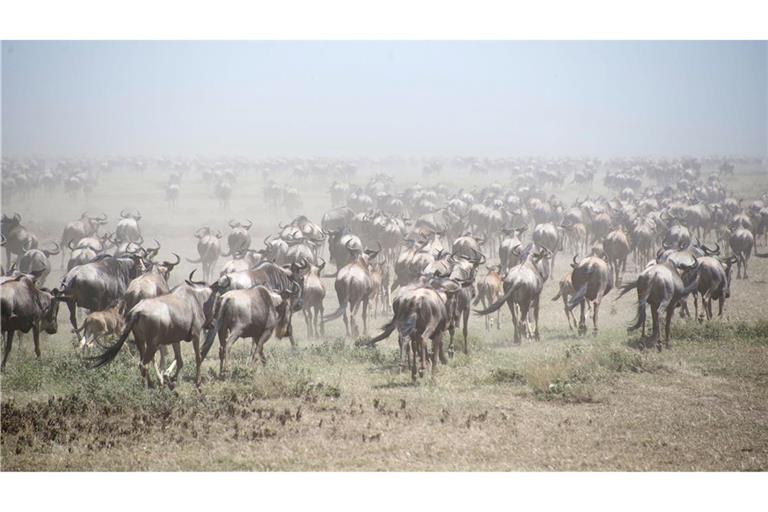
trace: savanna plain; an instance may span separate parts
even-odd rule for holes
[[[570,269],[571,253],[557,256],[554,272],[542,291],[541,340],[513,345],[511,318],[505,306],[500,324],[486,331],[484,317],[470,316],[469,355],[463,354],[460,334],[455,355],[434,373],[412,383],[409,372],[400,373],[396,336],[369,349],[345,337],[341,319],[326,323],[323,339],[307,339],[302,313],[292,316],[298,347],[292,350],[287,339],[270,339],[266,346],[267,364],[250,364],[248,338],[234,344],[228,379],[218,379],[218,350],[212,350],[204,363],[201,391],[194,387],[194,358],[190,344],[183,344],[184,367],[176,389],[142,387],[135,357],[126,347],[109,366],[88,370],[73,343],[66,306],[59,310],[59,333],[42,337],[42,358],[35,359],[30,333],[15,344],[2,378],[1,445],[2,471],[169,471],[252,470],[256,471],[429,470],[765,471],[768,466],[768,260],[751,259],[749,280],[733,279],[724,316],[706,323],[674,316],[670,349],[640,351],[637,346],[638,333],[626,333],[637,312],[634,292],[617,301],[615,288],[604,300],[598,335],[579,336],[568,328],[561,301],[553,301],[561,274]],[[317,222],[330,205],[327,181],[311,177],[298,185],[305,211],[276,211],[264,204],[262,175],[240,174],[229,210],[222,210],[197,172],[185,174],[177,209],[164,202],[164,185],[171,170],[155,166],[140,176],[116,171],[102,177],[90,197],[68,198],[60,189],[50,193],[40,191],[27,198],[4,197],[2,212],[18,212],[43,243],[59,240],[64,225],[86,211],[110,216],[101,232],[112,231],[122,208],[139,208],[144,239],[161,241],[161,257],[196,257],[194,230],[206,224],[227,233],[228,219],[252,219],[254,245],[300,213]],[[768,189],[765,168],[739,168],[727,187],[747,203]],[[506,175],[475,177],[456,171],[430,179],[469,189],[495,180],[505,185]],[[591,190],[556,190],[565,203],[587,193],[612,197],[614,192],[603,187],[601,168]],[[398,188],[424,181],[416,167],[394,173]],[[170,285],[180,284],[195,266],[185,260],[171,273]],[[338,307],[332,279],[326,278],[326,313]],[[64,274],[57,255],[47,285],[56,286]],[[389,317],[379,312],[369,323],[369,334],[376,334]],[[624,281],[634,279],[639,269],[630,257]],[[367,175],[381,169],[362,169],[352,181],[365,185]],[[766,253],[761,236],[757,250]]]

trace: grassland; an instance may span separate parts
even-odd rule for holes
[[[395,339],[383,342],[375,349],[357,348],[343,337],[342,321],[329,322],[324,340],[306,340],[302,315],[293,317],[300,348],[292,350],[285,339],[267,342],[268,365],[248,366],[249,339],[236,342],[230,379],[220,382],[215,349],[205,364],[202,392],[194,390],[191,346],[184,346],[185,367],[177,390],[141,388],[136,361],[127,351],[106,368],[89,372],[73,350],[65,312],[61,311],[59,334],[42,339],[43,359],[35,360],[29,336],[14,351],[2,378],[1,470],[700,470],[768,470],[768,319],[766,315],[768,260],[752,260],[749,281],[735,280],[724,318],[705,324],[674,318],[672,350],[640,352],[632,347],[636,337],[625,332],[635,313],[634,299],[628,296],[615,303],[611,294],[603,307],[600,333],[579,338],[568,331],[560,302],[549,302],[570,256],[558,257],[555,278],[545,285],[541,318],[542,342],[512,346],[509,314],[503,315],[501,328],[485,332],[481,318],[471,317],[469,356],[460,352],[434,376],[412,385],[408,374],[399,374]],[[266,211],[261,204],[260,177],[242,179],[230,212],[219,212],[204,185],[190,175],[183,187],[180,208],[172,213],[161,200],[163,173],[148,173],[143,183],[120,176],[108,177],[88,204],[72,204],[56,193],[36,208],[30,200],[4,201],[3,212],[19,211],[42,240],[57,239],[66,219],[79,217],[81,210],[106,211],[112,220],[123,205],[140,207],[145,238],[158,238],[166,249],[193,256],[192,230],[204,222],[223,228],[230,217],[253,218],[256,241],[292,215]],[[741,175],[734,186],[748,199],[768,187],[765,174]],[[317,220],[328,204],[324,185],[305,191],[308,214]],[[173,274],[176,283],[192,268],[186,263]],[[326,311],[337,303],[329,280]],[[62,274],[56,269],[48,284],[57,284]],[[370,323],[374,329],[385,322],[381,315]],[[630,264],[628,280],[636,269]]]

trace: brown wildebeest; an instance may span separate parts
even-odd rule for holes
[[[382,328],[382,333],[375,337],[359,344],[370,346],[386,338],[397,329],[400,343],[401,370],[408,359],[413,382],[419,376],[423,377],[426,369],[426,364],[430,361],[433,375],[438,363],[438,358],[444,364],[448,363],[443,348],[442,337],[450,321],[448,304],[464,285],[449,278],[424,278],[421,282],[401,287],[393,303],[393,319]],[[427,339],[432,342],[432,350],[428,352]]]
[[[339,271],[334,285],[339,303],[339,308],[333,313],[323,318],[325,322],[343,316],[347,336],[359,336],[359,329],[355,320],[355,315],[362,304],[363,333],[367,333],[367,317],[369,300],[373,284],[370,275],[370,261],[375,259],[381,248],[379,244],[379,250],[366,249],[362,252],[355,249],[348,242],[347,246],[354,259],[342,267]]]
[[[37,288],[28,274],[19,274],[14,277],[4,281],[0,287],[0,315],[5,344],[1,368],[5,367],[11,349],[15,330],[26,334],[31,329],[33,333],[34,348],[36,356],[39,360],[41,354],[39,340],[41,329],[50,334],[57,334],[57,316],[59,303],[52,292],[46,289]]]
[[[730,286],[732,265],[738,261],[738,257],[732,256],[723,260],[715,256],[703,256],[698,259],[699,265],[698,282],[698,286],[694,294],[694,301],[695,315],[697,319],[702,320],[705,314],[708,321],[713,318],[712,308],[712,300],[718,300],[719,304],[718,316],[722,316],[724,306],[726,299],[730,297]],[[702,307],[704,314],[700,318],[698,311],[698,303],[697,296],[701,294]]]
[[[106,310],[93,312],[86,316],[81,326],[82,336],[79,343],[79,349],[84,352],[92,348],[93,344],[108,336],[119,336],[122,332],[124,328],[124,317],[122,312],[124,308],[121,300],[116,302]]]
[[[694,256],[694,265],[675,263],[673,259],[667,259],[660,263],[652,263],[640,274],[636,280],[621,286],[621,292],[616,300],[631,290],[636,288],[638,296],[638,307],[637,322],[628,328],[630,332],[642,327],[642,337],[645,338],[646,305],[650,305],[652,317],[652,333],[651,340],[641,340],[640,349],[644,348],[649,341],[661,352],[660,318],[664,316],[665,328],[665,344],[670,348],[669,338],[671,322],[675,308],[692,292],[698,287],[698,279],[694,278],[688,286],[684,286],[681,273],[698,270],[698,262]]]
[[[209,227],[205,226],[195,231],[194,236],[198,239],[197,248],[199,259],[195,260],[187,258],[187,261],[191,263],[202,263],[203,280],[210,281],[213,279],[213,270],[221,253],[220,240],[222,236],[221,232],[217,230],[215,232]]]
[[[326,263],[321,257],[320,264],[316,266],[310,265],[308,272],[304,278],[304,284],[302,297],[303,305],[303,311],[307,328],[308,337],[318,337],[325,334],[324,328],[323,317],[324,310],[323,305],[323,300],[326,293],[325,288],[320,278],[320,274],[324,268]]]
[[[107,223],[107,216],[104,212],[100,217],[94,217],[88,216],[87,212],[83,212],[78,220],[68,223],[61,236],[60,245],[63,248],[70,248],[70,243],[77,244],[82,238],[91,237],[97,234],[99,227]],[[66,252],[62,252],[61,266],[63,267],[66,256]]]
[[[598,323],[599,309],[602,299],[613,287],[609,266],[603,258],[593,255],[584,258],[576,264],[571,273],[571,281],[575,292],[567,306],[571,310],[580,304],[580,316],[578,328],[579,335],[585,334],[587,330],[586,323],[586,306],[588,301],[592,306],[593,333],[596,334],[598,329]],[[573,262],[576,263],[576,255]]]
[[[614,286],[619,286],[621,282],[622,273],[626,271],[626,261],[630,251],[630,244],[626,234],[623,228],[619,227],[608,234],[602,243],[607,262],[613,275],[613,282]]]
[[[563,275],[558,284],[558,293],[550,300],[556,301],[562,298],[564,310],[569,326],[569,330],[573,330],[573,328],[578,326],[578,323],[572,311],[568,306],[570,298],[576,293],[572,283],[572,271],[568,271]]]
[[[247,289],[234,290],[224,293],[216,303],[210,322],[206,325],[208,329],[202,352],[202,359],[206,356],[218,333],[220,348],[220,376],[224,377],[226,373],[226,361],[230,348],[238,338],[249,337],[253,340],[251,355],[252,363],[258,356],[263,364],[267,362],[263,351],[264,345],[274,332],[280,338],[288,337],[292,313],[301,309],[300,288],[294,281],[291,289],[277,293],[263,286]]]
[[[488,271],[486,275],[477,283],[477,294],[473,303],[474,306],[481,302],[484,309],[493,304],[501,296],[503,284],[503,281],[499,273],[500,269],[500,265],[497,266],[487,267]],[[487,314],[485,318],[485,331],[490,330],[490,318]],[[497,312],[497,316],[496,320],[497,330],[500,329],[500,322],[501,308]]]
[[[54,241],[55,248],[50,250],[42,249],[29,249],[19,258],[18,267],[20,272],[29,274],[35,276],[35,282],[36,286],[40,287],[44,286],[45,281],[51,270],[49,257],[60,253],[60,247]]]
[[[139,355],[139,368],[143,383],[147,386],[152,386],[147,367],[150,361],[154,361],[155,370],[161,386],[165,384],[165,378],[176,368],[169,380],[169,387],[173,388],[177,377],[183,365],[180,346],[180,341],[191,341],[195,352],[196,366],[195,384],[199,388],[201,381],[201,365],[200,340],[207,313],[212,310],[212,303],[216,295],[215,283],[212,288],[201,282],[191,281],[194,271],[184,283],[176,287],[168,294],[153,298],[142,300],[128,312],[125,327],[118,341],[101,354],[87,359],[95,369],[106,364],[114,359],[130,334],[134,337]],[[170,367],[161,372],[154,356],[160,345],[173,345],[175,360]]]
[[[729,245],[732,251],[733,255],[737,257],[737,278],[742,278],[742,268],[743,270],[743,278],[748,280],[747,269],[748,264],[754,245],[754,237],[752,233],[749,229],[742,227],[737,227],[732,230],[729,239]]]
[[[20,224],[21,220],[21,214],[15,213],[13,217],[9,217],[3,213],[0,231],[1,231],[5,241],[3,247],[6,253],[6,268],[10,268],[11,262],[11,257],[14,253],[17,257],[16,262],[19,258],[27,250],[37,248],[38,240],[36,236],[26,228]]]
[[[477,314],[486,315],[496,311],[506,303],[512,315],[514,330],[513,343],[520,344],[523,327],[530,335],[530,327],[527,322],[528,312],[532,308],[535,325],[533,335],[538,342],[539,338],[539,299],[544,284],[549,277],[550,264],[549,260],[552,254],[546,247],[541,247],[538,252],[533,252],[533,244],[529,244],[521,255],[521,263],[509,270],[503,282],[504,295],[489,307],[483,310],[476,310]]]

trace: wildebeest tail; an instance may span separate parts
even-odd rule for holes
[[[213,324],[206,333],[206,337],[203,345],[201,349],[201,361],[204,360],[213,344],[215,339],[216,335],[219,331],[221,323],[221,319],[217,316]]]
[[[85,359],[89,367],[93,369],[98,368],[107,364],[113,360],[117,355],[131,332],[137,320],[137,316],[131,316],[122,333],[117,342],[105,350],[101,355],[90,357]]]
[[[188,258],[185,257],[186,260],[190,263],[201,263],[202,261],[202,257],[199,257],[201,258],[195,260]]]
[[[486,315],[494,312],[501,308],[512,295],[516,288],[517,284],[515,282],[510,288],[503,296],[494,303],[484,310],[480,310],[474,309],[475,313],[481,315]]]
[[[557,294],[550,300],[552,301],[556,301],[560,299],[562,295],[562,294],[561,290],[558,290]]]
[[[382,332],[378,335],[371,339],[360,342],[360,345],[370,346],[389,337],[395,329],[396,325],[396,318],[394,318],[382,327]]]
[[[615,301],[619,299],[628,292],[633,289],[637,288],[638,284],[638,280],[634,280],[636,281],[629,282],[621,285],[618,287],[622,290],[621,291],[617,298],[613,300]]]
[[[328,315],[323,315],[323,321],[325,322],[337,319],[343,314],[348,304],[348,300],[344,299],[341,303],[338,309],[332,313]]]
[[[571,310],[575,308],[585,298],[587,291],[588,287],[588,283],[584,283],[576,292],[570,299],[568,305],[568,309]]]
[[[646,318],[646,306],[650,290],[649,286],[648,289],[643,292],[639,294],[638,301],[638,305],[637,316],[635,322],[629,328],[628,326],[628,331],[633,331],[639,328],[645,324]]]

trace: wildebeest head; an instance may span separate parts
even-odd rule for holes
[[[40,288],[37,293],[33,295],[36,306],[41,310],[41,323],[40,327],[47,333],[52,335],[57,333],[58,326],[57,321],[59,307],[58,290],[51,290]]]
[[[3,214],[1,222],[2,230],[2,234],[7,236],[9,232],[19,226],[20,227],[21,215],[17,213],[14,213],[13,217],[10,217],[4,214]]]

